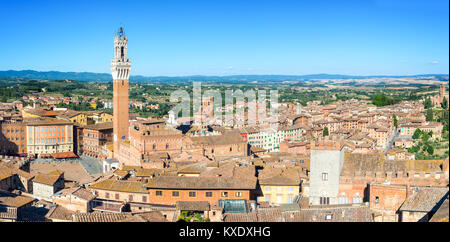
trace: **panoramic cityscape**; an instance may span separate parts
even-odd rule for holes
[[[407,7],[378,0],[366,5],[353,0],[329,5],[344,12],[348,9],[370,12],[373,7],[386,14],[379,24],[387,32],[396,31],[390,24],[401,28],[403,21],[390,19],[389,11],[418,11],[423,15],[409,16],[412,24],[431,17],[416,28],[425,28],[422,36],[404,46],[404,54],[396,65],[393,59],[378,63],[378,58],[392,58],[377,45],[363,53],[374,57],[357,57],[364,45],[356,46],[353,53],[345,43],[341,64],[332,50],[321,67],[311,56],[311,63],[303,65],[304,57],[296,63],[287,52],[286,60],[267,68],[263,67],[281,58],[281,53],[273,54],[273,60],[261,61],[262,55],[245,56],[259,48],[268,48],[266,53],[287,51],[275,37],[249,51],[245,35],[239,50],[217,51],[218,58],[204,59],[215,45],[203,40],[183,52],[172,39],[159,48],[174,48],[181,53],[179,60],[168,50],[173,65],[155,69],[161,65],[170,65],[162,51],[147,52],[144,46],[160,44],[161,36],[142,42],[148,35],[138,33],[146,19],[138,24],[130,13],[140,14],[147,3],[136,2],[133,9],[124,8],[123,23],[93,24],[106,27],[97,34],[82,20],[79,27],[72,27],[73,21],[63,19],[61,24],[88,34],[75,38],[61,38],[68,43],[55,44],[52,51],[42,42],[29,48],[44,48],[30,53],[18,31],[33,31],[19,19],[14,33],[6,39],[4,60],[0,61],[0,222],[281,222],[449,222],[449,132],[448,1],[412,1]],[[320,9],[319,3],[270,3],[263,1],[256,7],[259,12],[274,8]],[[43,1],[42,6],[5,1],[6,10],[41,8],[58,4],[53,10],[62,9],[59,2]],[[215,4],[196,1],[190,10],[200,5],[218,14],[239,3]],[[187,228],[175,231],[180,236],[213,236],[213,231],[191,231]],[[396,55],[397,44],[379,37],[387,52]],[[365,18],[350,31],[355,36],[364,34],[359,28],[372,22]],[[269,226],[245,234],[270,237]],[[184,57],[204,44],[205,52],[198,50],[198,56]],[[428,59],[419,67],[416,54]],[[91,33],[99,43],[85,42]],[[168,6],[157,2],[159,11],[167,11]],[[243,3],[237,12],[246,11],[249,3]],[[216,70],[208,65],[229,63]],[[192,44],[198,33],[185,37]],[[189,4],[180,2],[174,13]],[[443,39],[431,47],[428,43],[438,38]],[[99,2],[91,5],[95,9],[105,6]],[[197,31],[207,28],[202,21]],[[65,46],[73,46],[74,50],[64,51]],[[70,67],[73,61],[86,62]],[[163,64],[152,65],[160,57]],[[159,14],[150,25],[157,25]],[[412,58],[404,63],[400,63],[402,58]],[[231,236],[240,234],[232,228]],[[278,27],[267,25],[267,31]],[[246,65],[254,60],[254,68]],[[434,18],[425,14],[434,11]],[[13,48],[20,57],[13,57]],[[234,48],[232,43],[222,48]],[[53,59],[54,54],[65,57]]]

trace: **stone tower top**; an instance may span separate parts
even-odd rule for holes
[[[128,59],[127,55],[128,41],[128,37],[126,36],[122,27],[121,26],[117,33],[117,34],[114,38],[114,57],[111,62],[111,69],[112,75],[114,80],[128,80],[129,78],[131,67],[131,63],[130,59]]]

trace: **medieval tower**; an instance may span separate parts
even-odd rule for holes
[[[120,142],[127,139],[129,126],[129,78],[131,67],[131,61],[127,57],[128,36],[125,36],[122,26],[114,38],[114,51],[115,55],[111,62],[111,69],[113,80],[113,111],[114,153],[114,157],[118,156]]]

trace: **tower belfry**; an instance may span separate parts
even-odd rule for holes
[[[111,69],[113,80],[113,129],[114,135],[113,139],[114,147],[114,157],[116,157],[119,152],[119,146],[121,141],[127,139],[129,127],[129,78],[131,67],[131,62],[127,55],[128,37],[126,36],[122,27],[121,26],[114,38],[114,57],[111,62]]]

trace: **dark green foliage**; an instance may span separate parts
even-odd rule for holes
[[[395,104],[399,102],[399,100],[393,98],[385,95],[383,94],[377,94],[373,97],[372,102],[372,104],[376,105],[378,107],[384,106],[391,105]]]
[[[328,127],[324,127],[323,133],[323,137],[325,137],[329,135],[329,132]]]

